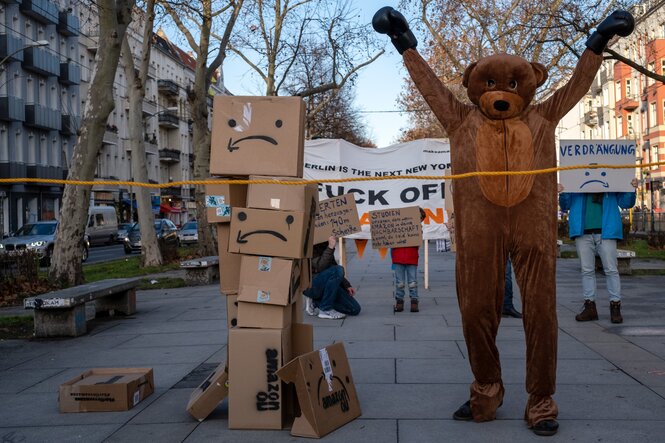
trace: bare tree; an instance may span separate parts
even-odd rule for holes
[[[83,120],[71,161],[67,180],[92,181],[99,151],[101,147],[108,117],[114,108],[113,93],[113,84],[125,32],[132,19],[131,11],[134,5],[134,0],[97,0],[96,4],[99,22],[99,49],[95,57],[95,66],[85,104]],[[62,285],[80,284],[83,280],[81,261],[82,255],[81,245],[84,237],[89,208],[91,187],[66,184],[64,190],[59,227],[48,275],[52,281]]]
[[[188,43],[196,57],[195,80],[192,88],[188,90],[188,99],[191,110],[193,123],[194,175],[194,180],[204,180],[209,178],[209,169],[211,136],[208,121],[208,92],[213,75],[223,63],[231,33],[245,0],[231,0],[219,2],[212,0],[199,0],[188,2],[163,2],[162,4]],[[207,221],[205,202],[205,188],[198,184],[195,191],[196,211],[198,223],[198,251],[200,255],[215,255],[217,250],[211,225]],[[219,38],[219,45],[211,51],[211,36],[215,29],[215,24],[226,14],[226,23]],[[213,61],[209,63],[210,54],[216,52]]]
[[[135,181],[142,183],[148,183],[148,176],[146,156],[142,127],[143,119],[142,107],[145,96],[146,86],[152,42],[153,27],[155,18],[155,0],[146,0],[145,11],[141,13],[142,37],[139,67],[135,67],[133,55],[130,48],[129,37],[126,32],[122,47],[122,55],[128,86],[129,110],[128,108],[129,140],[131,148],[131,163]],[[142,266],[157,266],[162,264],[162,257],[157,240],[154,224],[151,222],[153,218],[150,191],[145,187],[138,187],[137,208],[140,223]]]

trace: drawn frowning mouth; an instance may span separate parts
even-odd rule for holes
[[[580,189],[584,187],[585,185],[593,183],[600,183],[604,188],[608,188],[609,186],[609,184],[600,180],[591,180],[584,182],[580,187]]]
[[[257,234],[264,234],[271,235],[283,241],[287,241],[286,237],[278,232],[270,230],[256,230],[258,231],[253,231],[243,234],[239,230],[237,236],[237,243],[242,244],[249,242],[246,238],[252,235]]]
[[[267,142],[273,145],[278,145],[277,141],[271,137],[263,135],[252,135],[254,136],[249,136],[239,139],[235,141],[230,137],[227,148],[229,152],[232,152],[239,149],[238,143],[247,140],[262,140]]]

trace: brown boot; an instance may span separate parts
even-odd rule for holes
[[[413,312],[419,312],[419,300],[416,298],[411,298],[411,304],[410,311]]]
[[[394,312],[402,312],[404,308],[404,300],[402,299],[396,299],[396,302],[394,306]]]
[[[595,302],[590,300],[585,300],[584,305],[582,312],[576,315],[575,319],[580,322],[598,320],[598,316]]]
[[[621,302],[619,301],[614,301],[610,302],[610,308],[611,322],[614,323],[622,323],[623,319],[621,313]]]

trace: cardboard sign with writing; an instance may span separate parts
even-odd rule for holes
[[[314,211],[284,211],[242,208],[237,208],[232,215],[229,246],[229,252],[235,253],[290,258],[308,258],[312,256],[313,250],[313,216],[316,210],[316,201],[312,199],[310,207]]]
[[[285,382],[295,384],[301,415],[295,418],[291,432],[293,436],[320,438],[360,416],[361,410],[347,357],[342,343],[337,343],[319,350],[308,353],[294,359],[277,372],[278,376]]]
[[[142,400],[154,392],[153,372],[151,368],[99,368],[86,371],[74,378],[63,383],[59,388],[59,396],[60,412],[88,412],[111,411],[123,411],[130,410]]]
[[[419,206],[412,207],[389,209],[370,211],[370,225],[372,244],[373,249],[400,247],[419,246],[422,242],[422,230]]]
[[[250,174],[295,177],[302,177],[303,172],[305,104],[301,97],[218,96],[214,98],[211,147],[210,173],[214,175],[246,175]]]
[[[274,329],[234,328],[229,331],[228,345],[229,349],[229,398],[228,425],[230,429],[282,429],[289,414],[285,406],[287,403],[285,386],[275,372],[291,359],[291,351],[292,339],[291,328]]]
[[[228,369],[226,363],[222,363],[192,392],[187,406],[187,410],[191,416],[200,421],[204,420],[228,395]]]
[[[314,240],[314,245],[326,241],[330,236],[343,237],[358,232],[362,230],[360,225],[354,194],[350,193],[344,195],[320,201],[319,204],[319,209],[315,219]]]
[[[559,147],[559,156],[560,166],[587,165],[634,165],[636,158],[636,142],[629,140],[560,140]],[[579,193],[618,192],[635,192],[630,180],[636,176],[633,168],[616,169],[600,168],[585,168],[581,169],[565,170],[560,172],[560,182],[564,187],[564,192]]]

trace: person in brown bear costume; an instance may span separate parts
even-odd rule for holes
[[[475,379],[470,386],[470,399],[454,413],[454,419],[481,422],[495,419],[497,408],[502,405],[504,393],[499,356],[495,341],[502,311],[505,265],[510,254],[522,296],[523,318],[526,341],[526,388],[529,395],[524,417],[529,427],[538,435],[554,435],[558,429],[558,408],[551,396],[555,393],[557,353],[556,281],[557,185],[555,173],[538,175],[484,176],[456,181],[454,196],[457,250],[456,261],[456,282],[458,299],[471,368]],[[588,90],[603,60],[602,53],[610,39],[616,35],[628,36],[634,28],[634,19],[627,11],[616,11],[603,21],[586,42],[586,47],[569,81],[542,103],[531,104],[537,88],[545,83],[548,75],[544,66],[512,55],[502,54],[481,58],[466,69],[462,80],[472,104],[462,103],[443,85],[416,50],[417,42],[404,17],[391,7],[384,7],[375,14],[372,24],[377,32],[388,35],[403,59],[412,79],[450,138],[453,174],[481,171],[522,171],[556,167],[555,130],[559,120],[581,100]]]

